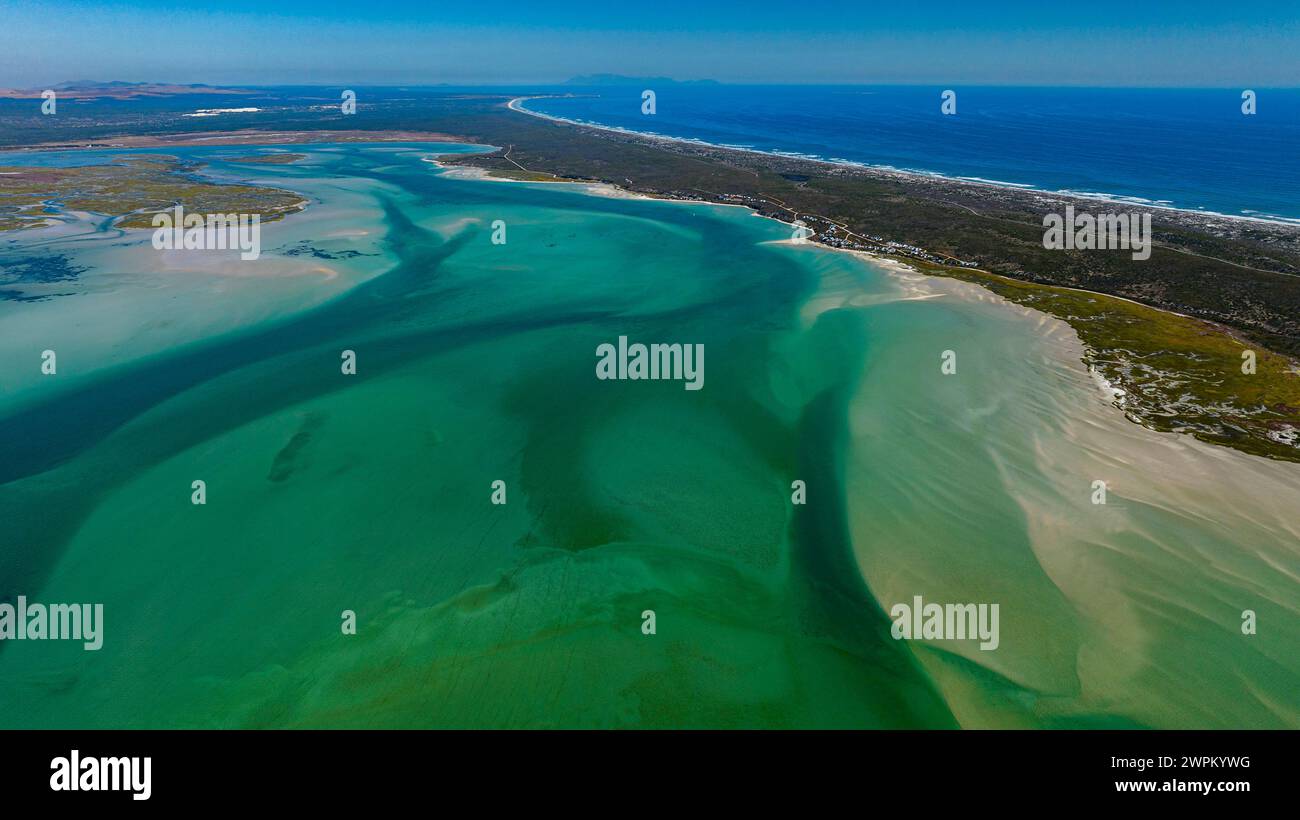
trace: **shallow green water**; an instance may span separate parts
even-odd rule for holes
[[[771,242],[790,236],[782,226],[740,210],[592,196],[566,187],[447,178],[422,161],[425,151],[352,146],[313,149],[305,167],[241,168],[238,173],[294,186],[318,200],[269,247],[288,247],[310,231],[369,230],[355,247],[372,255],[326,262],[336,275],[313,285],[269,278],[178,285],[165,311],[245,317],[216,333],[155,314],[134,331],[70,322],[58,380],[14,378],[14,391],[0,396],[0,598],[104,603],[103,650],[86,653],[74,642],[0,643],[0,724],[8,726],[948,726],[965,725],[1212,725],[1217,703],[1240,703],[1244,690],[1260,708],[1237,707],[1230,720],[1286,726],[1297,720],[1284,693],[1299,680],[1292,520],[1269,521],[1274,505],[1226,529],[1203,511],[1179,515],[1180,494],[1154,501],[1162,548],[1201,539],[1208,550],[1261,553],[1240,572],[1206,583],[1142,621],[1165,624],[1164,644],[1131,648],[1095,604],[1114,594],[1092,562],[1126,556],[1112,571],[1130,578],[1147,545],[1132,546],[1137,510],[1086,519],[1089,470],[1062,453],[1101,458],[1120,436],[1171,439],[1132,428],[1091,394],[1069,355],[1043,353],[1038,327],[1005,307],[952,295],[906,302],[907,285],[851,256]],[[56,346],[63,303],[104,298],[128,306],[138,281],[103,274],[144,246],[78,250],[101,270],[85,276],[86,293],[33,305],[0,305],[0,359],[9,368],[37,367],[34,350]],[[886,611],[894,601],[1003,601],[1003,648],[990,652],[894,641]],[[689,392],[679,383],[595,379],[595,348],[624,335],[642,342],[703,344],[705,389]],[[1199,654],[1237,664],[1237,674],[1199,686],[1197,711],[1162,709],[1181,689],[1152,670]],[[1246,471],[1275,495],[1295,488],[1295,473],[1233,455],[1225,469]],[[1099,697],[1080,658],[1123,656],[1134,672],[1105,682]],[[1272,607],[1274,629],[1250,642],[1234,635],[1236,610]],[[1100,549],[1060,569],[1047,559],[1053,548],[1078,541]],[[1223,602],[1211,625],[1171,617],[1207,600]],[[957,346],[963,358],[960,378],[938,377],[938,351]],[[267,280],[283,295],[273,316],[252,309]],[[357,351],[358,375],[340,373],[340,351]],[[1156,596],[1156,585],[1121,592],[1126,604]],[[791,505],[791,480],[806,481],[808,503]],[[54,341],[4,329],[37,326],[56,331]],[[354,610],[356,636],[340,634],[340,612]],[[491,243],[492,220],[507,223],[507,244]],[[493,481],[505,481],[508,503],[491,504]],[[656,612],[657,634],[642,634],[642,611]],[[203,479],[204,506],[190,504],[191,481]],[[1158,475],[1158,464],[1129,465],[1136,474]],[[1180,450],[1178,457],[1204,463],[1204,453]]]

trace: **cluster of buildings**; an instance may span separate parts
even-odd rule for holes
[[[659,192],[660,196],[678,200],[740,205],[752,208],[760,214],[790,222],[797,220],[808,228],[808,239],[830,247],[913,258],[935,264],[971,268],[977,267],[977,263],[933,253],[921,247],[869,234],[856,234],[840,224],[818,215],[799,213],[763,195],[734,193],[716,193],[691,189]]]

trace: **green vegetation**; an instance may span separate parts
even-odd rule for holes
[[[1300,434],[1300,377],[1287,357],[1245,343],[1221,327],[1193,318],[1163,311],[1101,294],[1025,282],[980,270],[935,265],[908,259],[899,259],[924,272],[976,283],[1012,302],[1034,308],[1070,323],[1086,347],[1084,361],[1115,387],[1126,391],[1122,406],[1131,420],[1157,430],[1189,432],[1198,438],[1259,455],[1300,462],[1300,448],[1279,439]],[[1255,352],[1255,373],[1243,372],[1243,351]]]
[[[573,181],[561,179],[552,174],[546,173],[507,168],[492,168],[487,171],[487,175],[491,177],[516,181],[541,182],[552,182]]]
[[[117,217],[117,228],[151,228],[153,215],[180,205],[190,214],[231,213],[259,214],[263,221],[273,221],[302,208],[307,202],[294,192],[259,186],[216,183],[196,175],[195,168],[167,155],[121,156],[106,164],[66,168],[9,166],[0,168],[0,231],[43,226],[62,211],[83,211]]]

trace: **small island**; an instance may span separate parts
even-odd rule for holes
[[[166,155],[118,156],[102,164],[68,167],[0,166],[0,232],[48,226],[68,212],[87,212],[116,217],[115,228],[151,228],[154,215],[179,206],[192,213],[240,213],[259,216],[264,223],[304,209],[308,201],[292,191],[255,185],[220,183],[200,176],[197,166]]]
[[[291,164],[303,159],[305,155],[296,153],[268,153],[229,158],[222,158],[224,162],[247,164],[255,164],[276,165]]]

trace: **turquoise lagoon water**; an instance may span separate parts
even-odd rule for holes
[[[0,301],[0,598],[104,604],[104,648],[94,653],[60,640],[0,645],[0,722],[7,726],[667,727],[1296,726],[1300,659],[1297,469],[1128,424],[1080,365],[1078,341],[1066,326],[963,284],[892,270],[851,255],[788,242],[789,228],[737,208],[639,200],[573,185],[520,184],[464,178],[423,160],[464,146],[293,146],[308,158],[287,166],[230,166],[219,149],[188,149],[212,174],[298,189],[313,201],[303,213],[264,227],[261,260],[154,252],[147,232],[119,233],[89,215],[0,244],[0,260],[56,255],[76,276],[21,288],[41,301]],[[705,388],[688,392],[679,381],[598,381],[595,348],[618,339],[704,345]],[[919,594],[928,602],[999,604],[999,648],[987,652],[970,640],[896,641],[888,611]],[[40,376],[39,353],[58,350],[59,375]],[[1108,505],[1089,503],[1094,479],[1109,481]],[[1241,635],[1243,609],[1258,612],[1259,634]],[[939,372],[944,349],[958,353],[957,374]],[[206,481],[207,504],[190,504],[193,480]],[[357,375],[340,372],[342,351],[356,352]],[[357,635],[340,630],[344,610],[357,613]],[[805,482],[807,504],[792,504],[793,481]],[[494,220],[506,223],[506,244],[492,243]],[[505,482],[506,504],[491,503],[495,481]]]

